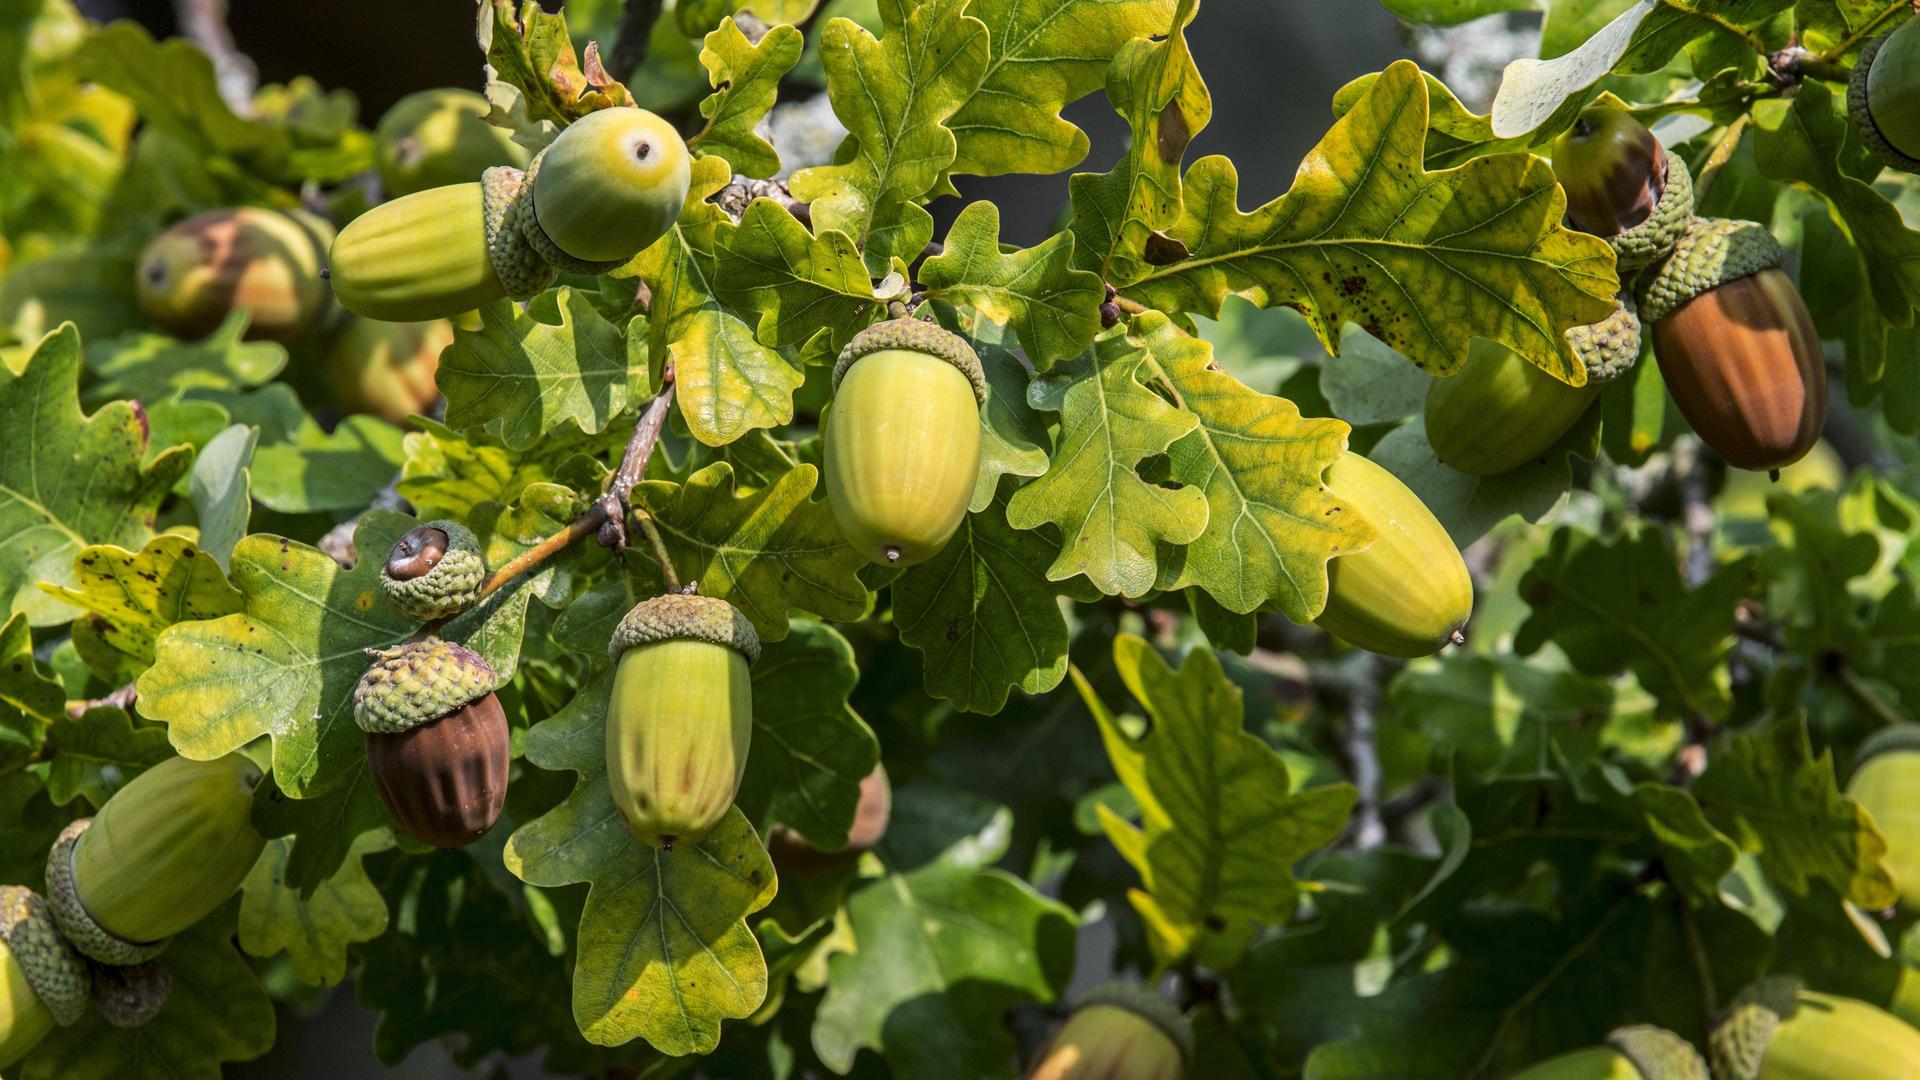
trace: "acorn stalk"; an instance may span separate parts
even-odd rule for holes
[[[1350,644],[1387,656],[1409,658],[1431,654],[1457,640],[1472,611],[1473,585],[1465,563],[1445,529],[1420,499],[1390,472],[1358,454],[1346,452],[1325,472],[1325,487],[1376,528],[1377,538],[1371,546],[1350,554],[1337,555],[1328,565],[1328,590],[1325,608],[1315,621],[1322,628]]]

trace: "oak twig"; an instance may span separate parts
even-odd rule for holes
[[[253,61],[238,49],[227,23],[228,0],[174,0],[175,17],[180,31],[212,60],[220,96],[236,114],[245,117],[252,115],[252,96],[257,85],[258,70]]]
[[[135,683],[131,681],[101,698],[71,701],[66,704],[66,712],[69,718],[78,719],[91,709],[98,707],[112,707],[131,713],[138,696]]]
[[[623,82],[629,80],[646,57],[651,30],[665,7],[663,0],[626,0],[616,33],[615,43],[609,58],[612,77]]]

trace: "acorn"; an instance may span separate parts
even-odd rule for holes
[[[408,531],[393,545],[379,575],[382,591],[401,613],[422,622],[446,618],[464,611],[478,601],[488,570],[476,535],[459,523],[439,518]]]
[[[1194,1050],[1191,1025],[1172,1001],[1144,986],[1114,980],[1096,987],[1080,998],[1073,1012],[1048,1042],[1024,1074],[1024,1080],[1181,1080]]]
[[[1816,443],[1827,415],[1828,382],[1819,336],[1796,286],[1780,268],[1785,253],[1767,229],[1754,222],[1696,218],[1674,251],[1641,293],[1641,318],[1652,326],[1653,350],[1669,392],[1697,435],[1733,467],[1776,471],[1804,456]]]
[[[691,154],[672,124],[645,109],[622,107],[595,111],[566,127],[530,168],[527,181],[533,192],[535,245],[552,263],[572,269],[566,260],[584,264],[622,264],[657,241],[678,219],[690,186]]]
[[[385,322],[349,316],[328,347],[327,362],[332,384],[341,404],[348,412],[372,414],[395,424],[403,424],[410,415],[429,413],[440,397],[435,380],[441,352],[453,341],[453,324],[445,320],[402,323]]]
[[[449,317],[504,297],[527,298],[545,289],[556,273],[533,253],[504,235],[508,205],[520,188],[516,177],[507,177],[507,184],[474,182],[426,189],[382,204],[357,217],[340,232],[329,253],[329,278],[336,298],[346,309],[367,318],[399,323]]]
[[[1884,861],[1900,891],[1900,905],[1909,912],[1920,912],[1920,725],[1904,724],[1882,730],[1865,741],[1856,753],[1854,770],[1845,794],[1866,809],[1888,845]]]
[[[1326,606],[1315,621],[1321,628],[1355,646],[1386,656],[1405,658],[1429,655],[1459,640],[1473,606],[1473,584],[1461,554],[1444,527],[1420,499],[1391,473],[1356,453],[1345,452],[1326,470],[1324,486],[1377,529],[1377,539],[1366,549],[1337,556],[1329,563]]]
[[[1920,173],[1920,19],[1910,19],[1897,29],[1865,46],[1855,67],[1848,89],[1849,115],[1866,146],[1887,166],[1911,173]]]
[[[71,1025],[83,1017],[89,996],[90,976],[85,964],[60,933],[51,912],[42,898],[21,885],[0,885],[0,1069],[13,1064],[33,1049],[54,1027]]]
[[[1708,1066],[1695,1047],[1671,1031],[1647,1024],[1617,1029],[1608,1036],[1605,1045],[1574,1051],[1537,1064],[1513,1076],[1509,1080],[1709,1080]]]
[[[497,675],[483,657],[465,646],[430,637],[368,652],[376,659],[354,689],[354,720],[365,734],[364,747],[369,770],[379,793],[401,829],[419,841],[438,847],[460,847],[478,840],[490,830],[502,812],[509,782],[510,730],[496,694]]]
[[[964,518],[978,478],[980,451],[980,410],[986,399],[986,384],[978,358],[965,340],[929,322],[900,318],[871,325],[852,337],[834,369],[835,393],[824,425],[823,466],[830,507],[848,543],[875,564],[907,567],[929,559],[948,542]]]
[[[49,852],[47,867],[48,901],[63,934],[83,955],[110,965],[138,964],[158,956],[171,936],[197,923],[232,896],[260,854],[265,840],[250,825],[253,794],[263,776],[260,767],[236,752],[208,762],[172,757],[146,770],[112,796],[95,817],[78,819],[61,832]]]
[[[1578,230],[1607,239],[1615,250],[1618,268],[1623,277],[1652,265],[1672,251],[1694,213],[1693,182],[1685,161],[1667,153],[1654,134],[1624,109],[1596,105],[1581,112],[1572,127],[1555,142],[1552,158],[1556,176],[1568,196],[1567,220]]]
[[[400,99],[382,116],[375,130],[377,167],[383,187],[391,198],[431,188],[474,181],[488,168],[501,165],[525,168],[529,156],[527,150],[514,142],[509,132],[484,121],[491,107],[485,97],[468,90],[442,88],[417,91]]]
[[[767,847],[780,877],[807,878],[825,876],[855,865],[862,854],[872,850],[885,834],[891,811],[891,786],[883,766],[877,764],[861,782],[854,817],[845,846],[833,851],[823,851],[785,824],[776,824],[768,832]]]
[[[1864,1001],[1804,990],[1794,978],[1775,976],[1761,979],[1737,997],[1709,1038],[1714,1077],[1726,1080],[1912,1080],[1920,1066],[1920,1033],[1893,1015]]]
[[[729,812],[744,772],[753,729],[750,666],[758,657],[761,643],[751,623],[726,601],[697,595],[665,594],[640,602],[623,617],[608,648],[616,668],[605,727],[608,779],[613,801],[630,829],[646,844],[665,850],[703,839]]]
[[[153,322],[177,338],[198,339],[215,331],[235,308],[246,309],[250,318],[244,337],[289,342],[310,328],[326,308],[327,288],[320,275],[323,252],[332,238],[330,226],[311,214],[291,215],[260,208],[210,210],[176,223],[149,241],[136,266],[136,288],[140,306]]]

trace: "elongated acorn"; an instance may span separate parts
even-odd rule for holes
[[[483,657],[462,645],[431,637],[372,652],[375,660],[353,691],[354,720],[363,729],[366,760],[375,786],[397,823],[413,838],[438,847],[461,847],[485,836],[500,816],[509,784],[510,729],[495,693],[497,675]]]
[[[1761,979],[1737,997],[1709,1038],[1713,1075],[1720,1080],[1911,1080],[1920,1066],[1920,1032],[1889,1013],[1864,1001],[1804,990],[1794,978],[1775,976]]]
[[[617,666],[605,727],[608,779],[614,802],[630,829],[644,842],[666,850],[703,839],[731,808],[745,767],[753,728],[750,665],[759,657],[760,641],[749,620],[722,599],[669,593],[642,601],[626,614],[613,636],[609,651]]]
[[[1457,547],[1426,505],[1390,472],[1358,454],[1346,452],[1327,469],[1324,486],[1375,527],[1378,537],[1369,548],[1336,557],[1328,564],[1328,594],[1325,608],[1315,621],[1319,626],[1350,644],[1387,656],[1409,658],[1434,653],[1457,639],[1473,608],[1473,583]]]
[[[621,107],[595,111],[565,127],[529,172],[539,236],[533,241],[551,261],[566,265],[541,243],[541,237],[565,257],[584,263],[623,263],[661,238],[680,216],[690,185],[691,154],[672,124],[645,109]]]
[[[1116,980],[1094,988],[1081,997],[1074,1010],[1029,1067],[1023,1080],[1179,1080],[1184,1077],[1194,1049],[1191,1025],[1172,1002],[1145,986]]]
[[[506,195],[493,198],[493,207],[480,181],[426,189],[379,205],[347,223],[329,252],[329,278],[335,296],[346,309],[367,318],[395,322],[414,322],[449,317],[510,295],[495,260],[488,221],[504,219]],[[542,288],[555,276],[528,253],[517,264],[524,272],[521,283]]]
[[[1641,1025],[1616,1030],[1609,1035],[1604,1045],[1575,1051],[1544,1061],[1512,1076],[1509,1080],[1709,1080],[1708,1065],[1695,1047],[1674,1033],[1658,1027]]]
[[[930,558],[948,542],[963,520],[977,480],[981,442],[979,413],[987,391],[977,356],[965,340],[933,324],[908,317],[874,324],[856,334],[843,351],[834,372],[835,392],[826,420],[823,451],[825,480],[831,509],[848,543],[875,564],[907,567]]]
[[[7,1067],[24,1056],[57,1026],[71,1025],[81,1018],[87,1005],[90,977],[86,966],[60,933],[49,908],[41,897],[21,885],[0,885],[0,1068]]]
[[[1614,247],[1620,272],[1625,276],[1652,265],[1671,252],[1694,213],[1692,180],[1685,161],[1667,153],[1652,132],[1625,110],[1596,105],[1583,111],[1569,130],[1554,143],[1553,168],[1568,198],[1568,220],[1579,230],[1605,238]]]
[[[1777,470],[1805,455],[1817,443],[1827,412],[1828,382],[1820,338],[1796,286],[1779,268],[1785,253],[1765,227],[1751,222],[1696,218],[1674,251],[1641,294],[1641,318],[1651,325],[1655,355],[1669,392],[1696,434],[1730,464],[1745,469]]]
[[[48,900],[62,932],[78,951],[102,963],[124,965],[144,962],[158,954],[172,935],[195,924],[232,896],[265,845],[250,823],[253,794],[263,776],[259,767],[238,753],[203,762],[174,757],[153,766],[115,793],[92,819],[78,819],[60,834],[47,859]]]
[[[1911,173],[1920,173],[1920,19],[1911,19],[1891,33],[1865,45],[1854,69],[1848,92],[1849,113],[1855,127],[1869,149],[1888,166]]]
[[[854,817],[845,846],[833,851],[823,851],[785,824],[776,825],[768,832],[767,847],[780,877],[807,878],[827,875],[855,865],[862,854],[873,849],[885,834],[891,811],[891,786],[884,768],[878,764],[861,782]]]
[[[409,416],[431,412],[440,395],[435,380],[440,354],[453,340],[453,325],[445,320],[404,323],[394,323],[349,316],[330,342],[326,357],[330,380],[342,407],[352,413],[368,413],[399,425]]]
[[[477,181],[486,168],[503,165],[524,168],[530,158],[526,149],[515,143],[505,129],[486,123],[483,118],[491,109],[485,97],[468,90],[441,88],[420,91],[401,98],[382,116],[375,129],[377,165],[383,187],[391,198],[431,188]]]
[[[435,520],[410,530],[394,545],[381,569],[380,582],[384,594],[404,615],[423,622],[452,616],[473,606],[486,579],[487,570],[477,537],[462,524],[449,520]]]
[[[1901,906],[1909,912],[1920,912],[1920,725],[1904,724],[1882,730],[1863,743],[1856,754],[1854,771],[1847,786],[1847,795],[1868,811],[1888,846],[1883,860],[1900,891]]]
[[[250,207],[207,211],[177,223],[156,236],[143,251],[136,269],[136,288],[141,308],[157,325],[179,338],[198,339],[214,331],[237,307],[250,313],[246,338],[290,341],[312,327],[327,305],[327,286],[320,276],[323,254],[332,239],[332,227],[310,214],[294,215]]]

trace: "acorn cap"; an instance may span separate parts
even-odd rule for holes
[[[515,213],[512,219],[533,251],[553,268],[586,275],[602,274],[623,267],[631,258],[599,261],[581,259],[568,253],[559,247],[539,224],[533,195],[542,163],[548,154],[549,146],[536,154],[526,170],[520,201],[524,208]]]
[[[85,963],[61,934],[51,910],[42,898],[23,885],[0,886],[0,937],[22,968],[30,986],[60,1026],[70,1026],[83,1016],[88,998],[89,975]]]
[[[987,385],[978,357],[968,342],[934,323],[914,318],[897,318],[869,325],[854,336],[843,349],[833,373],[833,386],[837,390],[847,371],[862,357],[881,351],[896,349],[925,353],[950,363],[968,379],[973,388],[977,403],[984,406],[987,396]]]
[[[1651,216],[1639,225],[1607,239],[1615,251],[1618,270],[1624,275],[1635,273],[1658,262],[1676,247],[1694,216],[1694,194],[1691,173],[1684,160],[1678,154],[1670,153],[1666,155],[1667,167],[1666,187]]]
[[[1709,1080],[1709,1071],[1706,1063],[1694,1046],[1670,1030],[1650,1025],[1635,1025],[1614,1030],[1606,1040],[1608,1046],[1629,1060],[1644,1080]]]
[[[761,648],[760,638],[749,620],[725,600],[706,596],[669,593],[650,598],[635,605],[623,618],[613,634],[609,649],[609,656],[617,662],[625,651],[638,645],[671,640],[701,641],[730,648],[742,654],[750,664],[757,661]]]
[[[532,190],[525,172],[510,166],[493,166],[481,174],[483,216],[487,251],[496,275],[510,300],[525,301],[545,290],[557,279],[558,269],[540,254],[527,239],[528,225],[537,232],[539,227],[532,222]]]
[[[172,987],[170,972],[156,961],[129,966],[96,966],[93,971],[92,990],[94,1003],[106,1021],[113,1026],[127,1028],[140,1026],[151,1020],[165,1004]]]
[[[1566,335],[1567,342],[1586,367],[1590,382],[1604,382],[1630,371],[1641,353],[1642,329],[1637,306],[1630,293],[1623,291],[1616,296],[1616,311],[1602,322],[1569,330]]]
[[[1782,265],[1785,250],[1767,229],[1756,222],[1695,217],[1669,257],[1639,296],[1641,320],[1655,325],[1693,299],[1724,284]]]
[[[46,872],[49,907],[62,934],[78,953],[104,964],[122,966],[143,963],[163,952],[171,939],[142,943],[121,938],[99,924],[86,910],[78,893],[73,871],[73,851],[80,837],[93,822],[89,816],[70,822],[58,835],[49,850]]]
[[[1920,724],[1904,723],[1879,730],[1861,743],[1854,756],[1853,765],[1856,770],[1872,758],[1883,754],[1897,752],[1920,752]]]
[[[1848,109],[1863,142],[1879,160],[1890,167],[1911,173],[1920,173],[1920,161],[1904,153],[1890,143],[1881,132],[1872,116],[1869,98],[1869,76],[1874,60],[1892,34],[1888,33],[1864,46],[1849,83],[1847,97]]]
[[[381,589],[397,609],[411,618],[424,622],[453,615],[465,610],[477,600],[487,572],[484,556],[474,533],[456,521],[438,519],[424,524],[447,534],[448,546],[436,565],[424,575],[406,580],[394,579],[383,566],[380,576]]]
[[[354,721],[365,732],[400,734],[445,716],[495,690],[497,675],[483,657],[465,646],[431,637],[422,640],[405,642],[390,649],[367,651],[377,658],[357,684],[353,698]]]
[[[1192,1062],[1194,1050],[1194,1039],[1191,1024],[1176,1005],[1163,995],[1144,985],[1123,980],[1112,980],[1094,987],[1080,996],[1075,1005],[1076,1010],[1096,1005],[1104,1005],[1124,1009],[1150,1022],[1164,1032],[1177,1045],[1184,1061]]]
[[[1797,1007],[1800,982],[1788,976],[1770,976],[1754,982],[1735,999],[1709,1037],[1713,1074],[1721,1080],[1757,1080],[1765,1054],[1781,1022],[1792,1014]]]

